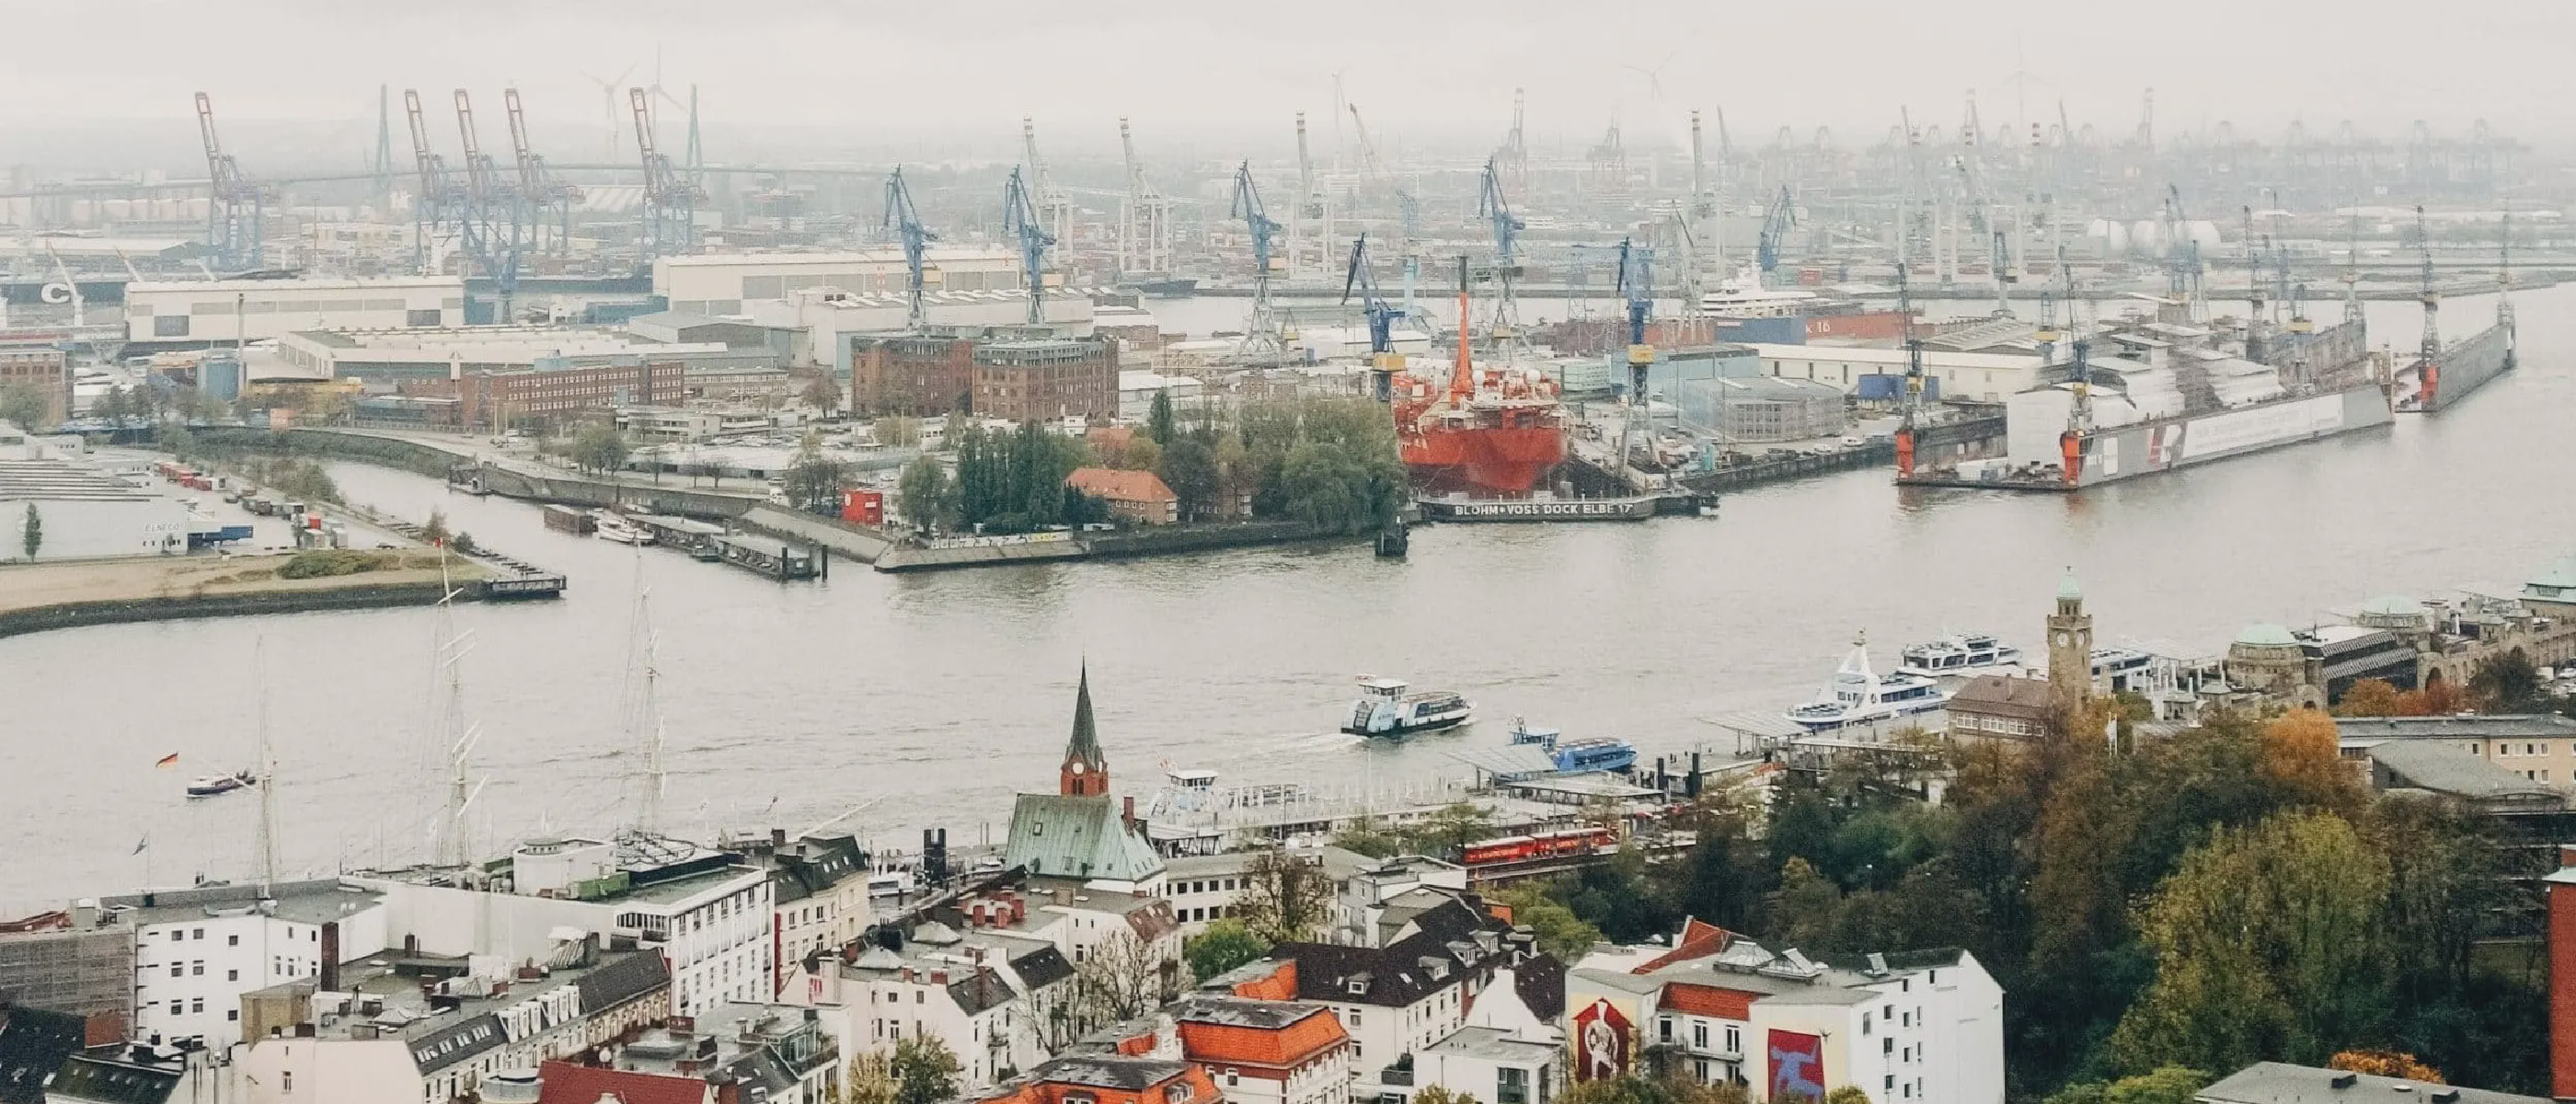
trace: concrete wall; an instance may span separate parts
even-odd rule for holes
[[[401,328],[411,326],[410,311],[438,311],[440,325],[464,325],[461,277],[388,280],[145,282],[127,284],[125,309],[129,341],[146,343],[259,341],[299,330]],[[172,319],[188,318],[184,333],[168,332],[180,328]]]

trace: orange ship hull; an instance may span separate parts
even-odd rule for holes
[[[1474,495],[1522,495],[1541,487],[1566,454],[1562,427],[1538,426],[1514,428],[1435,429],[1403,439],[1400,454],[1416,486],[1434,493],[1464,493]]]

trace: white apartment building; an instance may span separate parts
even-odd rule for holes
[[[142,346],[273,340],[298,330],[427,328],[464,325],[464,288],[461,276],[346,279],[240,279],[197,281],[145,281],[126,284],[124,308],[129,341]]]
[[[690,851],[687,844],[657,839],[611,842],[573,838],[530,841],[513,850],[507,869],[486,882],[459,887],[456,871],[411,872],[351,879],[384,894],[388,930],[398,941],[435,954],[492,954],[512,961],[549,955],[569,931],[597,935],[605,945],[627,940],[662,951],[671,972],[673,1013],[694,1016],[724,1001],[762,1001],[772,998],[774,891],[766,871],[723,853]]]
[[[387,916],[380,894],[333,879],[269,885],[227,885],[104,898],[100,905],[131,923],[136,941],[135,1014],[129,1035],[136,1040],[165,1044],[194,1037],[216,1052],[243,1040],[241,996],[285,982],[320,979],[326,968],[382,952],[387,946]]]
[[[1776,954],[1723,932],[1681,940],[1681,948],[1622,970],[1609,955],[1590,961],[1567,974],[1567,1008],[1578,1043],[1595,1024],[1629,1026],[1644,1054],[1622,1056],[1634,1065],[1701,1080],[1744,1084],[1757,1104],[1790,1095],[1817,1096],[1844,1085],[1861,1087],[1877,1104],[1999,1104],[2003,1100],[2002,991],[1973,955],[1957,950],[1911,952],[1818,962],[1792,950]],[[1694,921],[1693,932],[1716,932]]]
[[[840,1009],[849,1022],[848,1047],[852,1052],[889,1051],[904,1038],[938,1038],[959,1058],[961,1082],[970,1088],[989,1085],[1029,1070],[1072,1041],[1069,1031],[1074,968],[1050,942],[987,929],[963,933],[934,922],[919,925],[901,940],[901,949],[873,945],[847,962],[837,955],[822,959],[785,988],[787,1003]]]

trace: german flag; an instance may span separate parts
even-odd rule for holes
[[[175,766],[179,760],[179,755],[175,752],[159,758],[154,765],[156,769],[165,769]]]

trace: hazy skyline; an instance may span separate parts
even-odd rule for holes
[[[475,90],[499,138],[499,88],[515,83],[558,160],[604,150],[608,118],[597,78],[661,83],[678,94],[697,84],[710,129],[805,128],[871,142],[919,135],[974,142],[1015,140],[1019,115],[1036,115],[1048,145],[1074,155],[1108,149],[1120,114],[1133,117],[1142,141],[1201,140],[1233,133],[1284,145],[1293,111],[1330,135],[1335,71],[1386,143],[1501,136],[1515,87],[1526,88],[1532,139],[1587,143],[1616,117],[1638,144],[1677,140],[1689,109],[1725,110],[1737,145],[1765,145],[1784,123],[1806,141],[1821,124],[1846,145],[1875,142],[1907,107],[1918,122],[1956,130],[1973,87],[1987,121],[2054,121],[2060,100],[2075,124],[2122,137],[2136,128],[2143,89],[2154,87],[2160,136],[2233,122],[2239,136],[2277,139],[2293,119],[2322,136],[2346,119],[2386,140],[2420,119],[2453,136],[2483,117],[2499,132],[2545,148],[2575,136],[2556,109],[2576,87],[2558,54],[2576,38],[2576,5],[2529,3],[2460,18],[2389,4],[2170,2],[2111,15],[2060,0],[1782,5],[1331,0],[1263,9],[1152,0],[1086,9],[1013,0],[967,5],[685,4],[664,0],[526,6],[474,0],[439,5],[255,0],[216,5],[110,0],[21,10],[4,18],[18,42],[95,40],[95,47],[18,51],[0,79],[0,130],[73,130],[86,122],[187,124],[192,92],[209,91],[225,121],[366,119],[371,129],[376,87]]]

